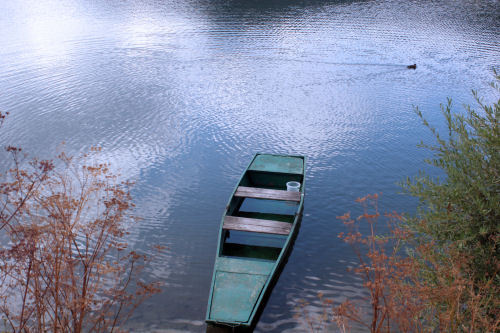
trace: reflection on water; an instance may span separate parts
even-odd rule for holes
[[[302,227],[291,255],[257,327],[257,331],[302,331],[304,324],[293,317],[298,299],[310,301],[309,311],[318,311],[317,292],[340,302],[346,297],[362,298],[361,281],[345,271],[354,262],[353,253],[335,237],[343,229],[335,217],[355,208],[352,200],[368,193],[383,192],[383,206],[409,212],[416,204],[408,198],[398,196],[396,182],[420,169],[426,153],[416,148],[418,141],[430,138],[411,109],[417,104],[428,118],[442,128],[438,107],[450,95],[457,106],[472,102],[470,88],[480,89],[489,101],[493,92],[487,88],[492,68],[499,68],[499,7],[496,1],[417,2],[376,1],[169,1],[129,0],[123,1],[23,0],[0,2],[0,109],[12,113],[0,134],[0,143],[19,145],[41,157],[51,156],[63,140],[69,153],[83,152],[93,145],[102,145],[104,157],[126,178],[136,181],[135,194],[137,213],[145,218],[131,233],[131,244],[146,252],[151,244],[160,243],[171,248],[149,270],[149,278],[162,279],[166,284],[165,291],[139,308],[130,325],[136,329],[168,328],[202,332],[221,213],[239,176],[255,152],[295,153],[308,156],[307,195]],[[417,63],[417,70],[408,70],[405,65]]]

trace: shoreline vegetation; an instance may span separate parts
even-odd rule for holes
[[[500,256],[499,242],[500,220],[500,139],[498,121],[500,114],[500,99],[491,105],[484,105],[477,92],[472,91],[480,111],[466,105],[464,114],[452,112],[451,100],[441,107],[447,125],[448,135],[443,137],[425,119],[419,109],[415,110],[425,126],[429,128],[436,140],[436,145],[419,144],[433,152],[433,157],[427,163],[442,170],[446,175],[445,179],[432,178],[422,172],[401,184],[407,193],[418,198],[420,203],[416,216],[407,216],[393,212],[382,215],[378,209],[379,194],[372,194],[356,200],[362,207],[363,213],[355,219],[348,213],[338,217],[349,231],[339,233],[339,238],[350,244],[358,259],[358,266],[351,270],[363,279],[363,286],[368,292],[368,296],[362,303],[347,299],[339,305],[319,294],[319,299],[323,309],[319,315],[307,313],[305,301],[299,305],[297,317],[303,319],[311,332],[322,332],[332,325],[342,332],[347,332],[355,325],[371,332],[497,332],[500,328]],[[388,234],[378,234],[376,227],[382,218],[386,221],[389,230]],[[499,93],[500,76],[495,72],[495,81],[491,86]],[[366,236],[360,232],[362,224],[368,224],[369,231]]]
[[[110,170],[107,164],[98,162],[99,148],[92,148],[89,153],[76,158],[61,154],[54,161],[31,159],[18,147],[6,147],[7,153],[11,156],[12,167],[0,174],[0,233],[3,241],[0,251],[0,332],[120,332],[124,323],[144,300],[160,291],[161,284],[156,281],[145,283],[140,274],[148,262],[154,259],[154,255],[146,255],[127,248],[127,228],[138,220],[131,214],[134,206],[129,190],[132,183],[120,181]],[[8,114],[0,114],[0,127]]]

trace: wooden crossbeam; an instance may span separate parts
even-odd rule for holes
[[[258,219],[238,217],[234,216],[226,216],[224,219],[224,223],[223,228],[229,230],[236,230],[241,231],[262,233],[275,234],[286,235],[290,234],[292,223],[274,221]]]
[[[243,197],[261,199],[279,200],[284,201],[289,201],[300,202],[301,194],[300,192],[296,192],[281,190],[277,190],[260,188],[240,186],[236,189],[235,196],[238,197]]]

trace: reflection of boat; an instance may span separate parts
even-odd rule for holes
[[[293,239],[298,231],[303,208],[304,190],[305,157],[300,156],[289,156],[262,154],[257,154],[242,176],[231,197],[221,222],[217,252],[208,304],[206,322],[212,325],[245,328],[251,328],[264,298],[268,295],[279,273],[279,268],[284,262]],[[299,192],[286,191],[288,181],[295,181],[301,184]]]

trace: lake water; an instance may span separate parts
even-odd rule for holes
[[[52,157],[63,140],[68,153],[77,154],[96,144],[103,147],[103,156],[125,177],[136,182],[134,194],[138,214],[145,219],[132,230],[131,242],[136,249],[146,251],[152,243],[170,247],[147,271],[147,277],[165,281],[164,291],[140,306],[129,324],[134,331],[202,331],[221,215],[237,179],[256,151],[307,155],[307,192],[302,226],[292,253],[256,328],[260,332],[304,331],[303,320],[293,318],[300,298],[311,302],[310,311],[318,310],[317,292],[340,302],[346,297],[362,298],[361,281],[345,270],[356,260],[350,249],[339,241],[336,235],[345,228],[335,217],[349,211],[359,211],[353,200],[368,193],[383,192],[381,207],[411,213],[415,208],[415,200],[401,194],[397,182],[425,167],[422,160],[429,154],[415,146],[422,140],[431,142],[431,137],[412,109],[418,105],[432,124],[444,131],[439,105],[451,96],[458,111],[464,103],[473,103],[471,89],[478,89],[488,102],[497,97],[488,85],[500,63],[500,6],[498,1],[259,1],[183,0],[169,1],[141,0],[21,0],[0,2],[0,110],[11,113],[0,133],[0,144],[15,144],[40,157]],[[406,65],[417,63],[417,70],[406,69]],[[2,152],[0,164],[6,163]]]

